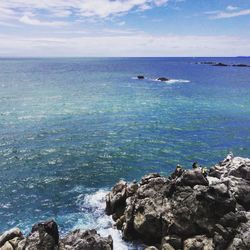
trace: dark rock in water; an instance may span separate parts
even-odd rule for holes
[[[163,77],[161,77],[156,79],[159,81],[169,81],[170,79]]]
[[[228,66],[229,66],[229,65],[222,63],[215,63],[217,64],[212,64],[212,66],[225,66],[223,67]]]
[[[250,160],[229,155],[226,159],[213,167],[207,177],[204,176],[200,168],[189,170],[178,171],[167,178],[154,173],[143,177],[133,190],[133,192],[127,190],[130,184],[123,182],[118,183],[107,196],[107,208],[108,214],[114,215],[117,223],[122,232],[124,240],[141,240],[148,245],[157,247],[162,250],[169,249],[213,249],[220,250],[229,249],[233,250],[240,249],[250,249],[250,223],[250,182],[249,178],[250,166]],[[230,245],[231,248],[226,248]]]
[[[142,75],[138,75],[137,78],[137,79],[141,80],[146,78]]]
[[[236,67],[250,67],[249,65],[243,64],[234,64],[231,66]]]
[[[66,250],[82,250],[80,249],[87,250],[112,250],[113,248],[113,241],[110,235],[106,238],[101,237],[99,234],[97,234],[96,230],[86,230],[88,231],[75,230],[64,237],[61,241],[61,248],[59,249]]]

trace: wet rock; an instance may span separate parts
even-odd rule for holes
[[[146,78],[142,75],[138,75],[137,78],[137,79],[142,80]]]
[[[106,238],[102,237],[98,234],[96,230],[86,230],[88,231],[75,230],[64,237],[61,241],[61,248],[59,249],[66,250],[78,250],[82,249],[87,250],[112,250],[113,248],[113,241],[110,235]]]
[[[159,81],[163,81],[163,82],[171,80],[165,77],[160,77],[156,79]]]
[[[113,187],[112,192],[109,193],[106,197],[106,212],[108,215],[112,215],[116,217],[113,217],[118,219],[123,213],[127,196],[126,190],[127,186],[127,183],[121,180]]]

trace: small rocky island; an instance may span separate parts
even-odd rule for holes
[[[250,250],[250,159],[229,155],[221,162],[213,167],[207,172],[199,167],[187,170],[178,166],[171,176],[165,177],[156,173],[144,176],[140,182],[128,183],[124,181],[119,181],[106,196],[106,213],[112,217],[118,230],[120,230],[125,241],[140,241],[147,245],[146,250],[214,250]],[[76,230],[60,238],[57,224],[52,220],[34,225],[29,235],[24,236],[18,227],[0,234],[0,250],[113,250],[113,241],[111,236],[101,237],[95,229],[86,231]]]
[[[197,62],[194,64],[202,64],[214,66],[225,67],[230,67],[228,66],[235,67],[250,67],[250,65],[244,64],[227,64],[219,62],[213,62],[207,61],[209,62]]]
[[[127,241],[140,240],[150,246],[146,249],[151,249],[172,250],[176,249],[193,250],[210,250],[214,249],[221,250],[250,250],[250,159],[235,157],[229,155],[226,159],[211,168],[207,176],[204,173],[201,168],[186,170],[179,168],[169,177],[164,177],[157,174],[151,174],[143,177],[140,182],[127,183],[123,181],[118,182],[113,188],[106,198],[106,210],[107,214],[112,215],[118,229],[122,231],[123,237]]]

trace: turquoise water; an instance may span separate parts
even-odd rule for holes
[[[101,230],[111,227],[100,220],[103,215],[103,210],[98,208],[102,202],[98,203],[104,194],[102,190],[108,190],[120,177],[129,180],[138,179],[144,174],[156,171],[168,175],[178,163],[190,168],[193,161],[209,166],[219,161],[231,150],[236,155],[250,157],[250,68],[220,67],[193,64],[200,61],[216,61],[228,63],[250,63],[250,58],[113,58],[71,59],[0,59],[0,66],[0,231],[17,225],[27,232],[32,224],[42,219],[55,218],[58,222],[62,232],[78,227],[97,227]],[[154,78],[165,76],[175,80],[170,83],[156,82]],[[138,81],[132,77],[142,73],[147,79]]]

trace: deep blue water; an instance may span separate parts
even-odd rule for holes
[[[188,168],[195,161],[208,166],[220,161],[230,150],[236,155],[250,157],[250,68],[220,67],[193,64],[200,61],[216,61],[228,63],[250,63],[250,58],[109,58],[75,59],[0,59],[0,223],[0,232],[16,225],[27,232],[32,224],[42,219],[55,218],[60,226],[60,230],[64,232],[75,227],[100,227],[100,210],[94,217],[92,213],[97,211],[96,196],[90,196],[98,190],[108,189],[121,178],[128,180],[138,179],[144,174],[156,171],[168,175],[178,163]],[[170,83],[162,83],[151,80],[164,75],[173,79],[190,81],[174,81]],[[149,78],[141,81],[132,78],[140,73]]]

